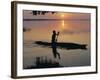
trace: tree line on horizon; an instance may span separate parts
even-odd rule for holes
[[[55,14],[57,12],[45,11],[32,11],[32,14],[35,15],[44,15],[48,13]]]

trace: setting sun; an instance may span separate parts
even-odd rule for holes
[[[61,13],[61,17],[64,17],[66,15],[62,14]]]

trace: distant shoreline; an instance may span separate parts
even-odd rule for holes
[[[23,19],[23,21],[59,21],[63,20],[68,21],[89,21],[91,19]]]

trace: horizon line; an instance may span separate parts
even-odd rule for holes
[[[25,21],[42,21],[40,20],[44,21],[49,20],[47,21],[56,20],[57,21],[64,20],[69,21],[67,20],[72,21],[78,20],[76,21],[80,20],[83,21],[87,21],[91,19],[22,19]]]

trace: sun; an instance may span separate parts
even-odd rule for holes
[[[61,14],[62,19],[64,17],[66,16],[63,14]]]

